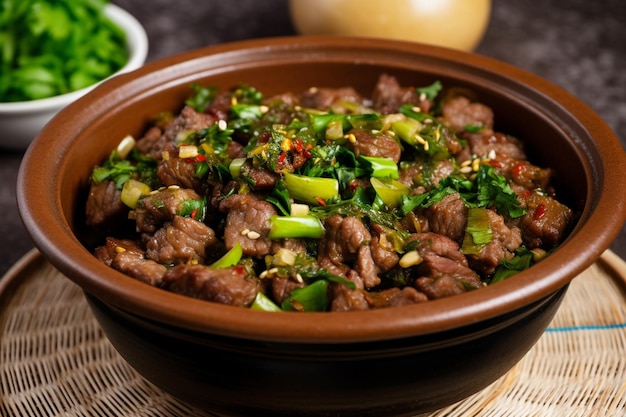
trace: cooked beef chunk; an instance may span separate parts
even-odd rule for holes
[[[359,274],[363,281],[366,288],[370,288],[374,287],[380,283],[376,268],[369,245],[372,237],[365,225],[357,217],[343,217],[340,215],[334,215],[325,220],[324,224],[326,228],[326,238],[320,241],[319,248],[318,259],[328,258],[334,265],[341,265],[347,263],[354,263],[354,268]]]
[[[232,103],[231,92],[226,91],[218,93],[211,103],[204,109],[204,113],[211,115],[214,119],[219,120],[228,120],[230,114],[230,110]]]
[[[454,193],[447,196],[431,206],[425,211],[430,231],[444,235],[461,244],[464,237],[468,214],[468,209],[458,193]]]
[[[413,234],[406,242],[417,242],[416,250],[424,261],[415,267],[416,276],[421,277],[435,278],[445,275],[449,275],[461,283],[464,289],[475,288],[479,288],[482,284],[480,278],[477,273],[470,268],[466,258],[459,250],[459,245],[451,239],[445,236],[430,232]],[[431,282],[417,279],[416,282],[416,288],[428,295],[425,287],[420,283]]]
[[[224,231],[224,241],[227,249],[231,249],[238,241],[242,247],[243,253],[248,256],[262,257],[271,253],[272,243],[268,236],[271,226],[270,217],[277,214],[276,210],[273,205],[265,201],[258,199],[251,194],[235,194],[223,200],[220,205],[220,211],[227,213],[225,230]]]
[[[113,260],[111,266],[115,269],[128,275],[138,280],[153,286],[159,286],[165,273],[167,272],[167,268],[163,265],[132,252],[120,252]]]
[[[168,290],[183,295],[229,305],[248,307],[252,304],[260,288],[259,280],[255,277],[247,274],[244,268],[237,266],[227,268],[213,269],[200,265],[179,264],[167,272],[163,278],[163,287]]]
[[[376,85],[372,95],[372,108],[377,111],[383,114],[389,114],[396,113],[403,104],[411,104],[419,107],[421,111],[426,113],[430,111],[432,104],[430,100],[422,96],[412,87],[402,87],[399,83],[396,78],[387,74],[381,74]]]
[[[493,127],[493,121],[494,117],[493,112],[489,107],[481,103],[475,102],[471,102],[467,97],[461,96],[457,96],[443,102],[441,110],[443,123],[449,127],[454,131],[458,133],[466,132],[466,126],[478,126],[490,129]]]
[[[154,286],[158,286],[167,270],[165,266],[158,263],[152,260],[145,258],[143,249],[135,242],[130,240],[122,240],[108,237],[104,246],[98,247],[95,251],[96,257],[102,262],[121,272],[141,281]]]
[[[372,236],[370,246],[371,254],[377,269],[378,273],[383,273],[387,272],[396,266],[399,260],[399,257],[392,244],[385,239],[384,237]]]
[[[262,167],[257,167],[248,161],[242,165],[240,175],[250,183],[255,190],[270,190],[273,188],[280,177],[277,173],[273,172],[266,168]]]
[[[476,133],[467,133],[462,136],[468,141],[472,154],[480,156],[487,156],[494,151],[497,158],[527,159],[526,157],[522,142],[513,136],[504,134],[499,132],[495,132],[490,129],[484,129]]]
[[[115,182],[111,181],[104,181],[98,184],[92,182],[86,204],[86,224],[91,227],[96,227],[105,226],[119,221],[127,217],[129,208],[123,204],[120,197],[122,192],[116,188]]]
[[[175,145],[177,136],[181,133],[188,131],[197,131],[211,126],[217,119],[215,116],[204,113],[199,113],[189,106],[185,106],[180,113],[167,127],[157,139],[156,137],[157,131],[152,131],[149,136],[146,136],[137,142],[137,148],[147,156],[156,159],[161,159],[163,152],[170,152],[175,151],[176,147]]]
[[[241,144],[233,140],[233,141],[228,142],[226,152],[228,156],[231,160],[237,158],[241,158],[246,156],[246,152],[244,150],[244,146]]]
[[[378,292],[369,292],[367,295],[371,308],[377,308],[394,307],[419,303],[428,301],[428,296],[412,287],[406,287],[402,288],[394,287]]]
[[[198,194],[206,194],[207,186],[206,182],[196,176],[196,167],[195,163],[182,159],[170,152],[169,157],[159,160],[157,167],[157,176],[164,186],[179,186],[183,188],[195,190]]]
[[[510,228],[506,225],[502,216],[491,210],[486,210],[489,223],[489,227],[492,232],[492,240],[482,248],[478,254],[468,255],[468,259],[471,266],[476,270],[486,275],[491,274],[495,271],[496,267],[501,264],[503,260],[510,260],[514,255],[514,251],[519,247],[522,242],[521,233],[520,229],[514,226]]]
[[[551,169],[546,169],[536,166],[525,160],[510,160],[505,163],[506,169],[506,176],[510,178],[513,181],[514,185],[518,185],[527,190],[533,190],[538,188],[545,189],[549,186],[552,173]]]
[[[166,221],[172,220],[176,215],[180,213],[184,206],[184,202],[190,200],[199,200],[203,199],[193,189],[185,189],[174,186],[150,194],[140,200],[138,206],[135,211],[136,215],[137,231],[140,232],[153,233]]]
[[[435,188],[439,185],[439,182],[453,173],[455,169],[454,163],[448,159],[426,163],[419,161],[414,161],[403,165],[399,171],[399,181],[412,190],[412,195],[416,195],[421,194],[430,189]]]
[[[347,148],[354,152],[357,157],[361,155],[368,156],[392,158],[396,163],[400,160],[401,152],[400,145],[391,137],[381,133],[375,134],[369,130],[356,128],[349,131],[356,139],[355,143],[349,142],[346,143]]]
[[[333,289],[332,294],[332,300],[330,310],[334,312],[357,311],[367,310],[371,307],[368,302],[367,295],[363,290],[353,290],[343,285],[334,285],[330,287]]]
[[[163,128],[156,126],[151,126],[142,137],[137,140],[136,144],[136,148],[141,154],[146,155],[150,157],[155,159],[159,159],[162,155],[164,148],[165,144],[162,140],[163,134]]]
[[[196,261],[203,263],[209,249],[218,243],[218,241],[213,230],[202,222],[187,217],[175,216],[171,222],[166,222],[163,226],[152,235],[145,233],[141,236],[146,249],[146,253],[149,258],[163,264],[174,264],[185,263],[191,261]]]
[[[289,278],[283,278],[276,276],[271,279],[271,294],[273,298],[279,305],[290,295],[292,291],[299,288],[303,288],[305,286],[304,282],[299,282]]]
[[[438,299],[455,295],[461,294],[467,291],[464,282],[460,279],[454,276],[446,274],[443,274],[435,277],[421,277],[416,280],[415,287],[429,299]],[[479,288],[473,286],[471,288]]]
[[[100,262],[110,266],[113,260],[118,253],[123,251],[141,255],[143,255],[144,251],[141,247],[138,242],[128,239],[119,239],[111,237],[106,237],[104,245],[98,246],[95,250],[95,255]]]
[[[303,254],[307,252],[307,248],[304,240],[295,238],[284,238],[286,239],[273,240],[270,252],[272,254],[276,254],[281,248],[288,249],[293,252],[297,254]]]
[[[563,239],[573,218],[573,212],[571,209],[549,196],[545,196],[538,193],[531,193],[525,200],[525,205],[528,211],[526,215],[519,219],[518,225],[522,231],[523,240],[529,248],[539,248],[550,249],[559,244]]]
[[[304,107],[326,110],[333,106],[335,103],[343,101],[357,103],[361,103],[363,99],[352,87],[336,88],[318,88],[314,87],[303,92],[300,98],[300,104]]]

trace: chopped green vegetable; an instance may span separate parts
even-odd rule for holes
[[[399,206],[402,202],[404,197],[408,195],[410,191],[408,188],[398,181],[390,178],[377,178],[373,177],[369,179],[378,196],[387,207],[393,209]]]
[[[0,9],[0,102],[24,101],[45,98],[70,92],[94,84],[119,70],[129,60],[123,31],[104,15],[103,11],[108,1],[104,0],[4,0]]]
[[[217,87],[204,87],[198,84],[194,83],[191,87],[194,93],[185,100],[185,104],[192,107],[198,112],[204,112],[209,104],[213,101],[216,95],[217,91]]]
[[[381,157],[365,156],[359,157],[366,162],[371,173],[371,176],[377,178],[384,178],[399,179],[398,167],[394,160],[390,158]]]
[[[328,304],[328,297],[327,293],[328,285],[328,281],[324,280],[319,280],[310,284],[305,287],[296,289],[291,292],[290,296],[283,301],[281,305],[282,309],[286,311],[326,311]]]
[[[272,312],[282,312],[281,308],[277,305],[264,294],[262,292],[258,292],[253,303],[249,309],[256,310]]]
[[[236,265],[240,261],[243,254],[243,250],[239,242],[236,242],[233,247],[220,258],[209,266],[216,269],[225,268]]]
[[[271,224],[271,228],[269,234],[269,239],[296,238],[320,238],[324,236],[325,231],[323,226],[318,218],[310,215],[304,216],[273,216],[270,218]]]
[[[206,213],[207,200],[205,196],[203,199],[197,200],[187,200],[183,201],[181,208],[177,214],[180,216],[187,217],[200,221],[204,221]]]
[[[461,249],[460,249],[463,254],[470,255],[479,254],[484,247],[492,241],[493,235],[490,225],[487,209],[483,208],[470,208],[468,211],[468,219],[464,238]]]
[[[424,87],[418,88],[415,90],[420,94],[425,94],[426,98],[430,100],[433,101],[442,89],[443,87],[440,81],[438,80],[434,82],[433,83],[433,84]]]
[[[121,200],[124,204],[134,210],[137,206],[139,199],[147,195],[152,191],[149,185],[139,181],[133,179],[129,179],[124,185],[121,192]]]
[[[337,180],[332,178],[312,177],[296,174],[286,173],[284,176],[284,183],[291,197],[296,200],[316,205],[322,204],[324,200],[328,200],[338,195],[339,191],[339,184]]]

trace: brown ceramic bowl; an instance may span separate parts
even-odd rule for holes
[[[554,315],[570,281],[598,258],[614,239],[625,220],[626,156],[615,135],[591,109],[563,90],[527,72],[481,56],[417,44],[368,39],[297,37],[242,42],[209,47],[151,63],[136,71],[110,80],[61,112],[38,136],[23,159],[18,185],[18,202],[23,221],[39,249],[59,270],[84,289],[87,299],[109,339],[126,360],[151,382],[178,397],[222,415],[287,416],[305,415],[385,416],[417,414],[449,405],[487,386],[517,363],[540,337]],[[164,110],[178,110],[193,81],[228,88],[242,81],[270,94],[316,86],[352,86],[369,95],[381,71],[393,74],[404,84],[426,85],[438,79],[444,84],[471,88],[479,99],[495,109],[497,129],[524,138],[537,164],[555,168],[557,189],[580,217],[566,241],[543,262],[503,282],[455,297],[410,306],[351,313],[267,313],[191,299],[143,284],[99,263],[79,237],[85,229],[81,223],[87,180],[94,165],[103,161],[124,135],[140,135],[150,117]]]

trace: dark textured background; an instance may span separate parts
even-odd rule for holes
[[[492,17],[485,36],[475,52],[510,63],[535,73],[566,89],[593,108],[613,129],[626,146],[626,2],[622,0],[493,0]],[[129,11],[143,23],[148,34],[150,44],[149,61],[203,46],[230,41],[252,38],[291,35],[295,33],[290,21],[287,0],[113,0],[113,2]],[[0,276],[25,253],[33,247],[20,222],[15,201],[15,183],[22,153],[0,150]],[[626,228],[610,248],[626,259]],[[312,11],[316,0],[311,0]],[[615,191],[626,194],[626,190]]]

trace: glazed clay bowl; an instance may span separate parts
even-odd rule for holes
[[[527,72],[481,56],[419,44],[357,38],[299,37],[256,40],[208,47],[149,64],[134,72],[111,79],[58,114],[41,132],[25,156],[19,175],[18,202],[23,221],[39,250],[64,274],[82,288],[96,317],[115,348],[145,378],[172,395],[221,415],[288,416],[302,415],[399,416],[431,411],[460,400],[488,386],[518,362],[541,336],[555,314],[571,280],[593,263],[615,238],[626,217],[626,204],[622,197],[626,157],[615,135],[591,109],[563,90]],[[381,72],[392,74],[404,85],[427,85],[436,81],[473,90],[479,100],[493,107],[498,129],[524,139],[537,164],[554,168],[557,189],[579,217],[570,235],[558,249],[540,263],[500,283],[465,294],[411,306],[347,313],[270,313],[217,304],[176,295],[129,278],[97,261],[90,251],[82,221],[88,178],[93,167],[105,159],[124,135],[140,136],[150,117],[164,110],[178,111],[194,82],[226,89],[244,81],[269,95],[287,91],[302,91],[311,86],[339,87],[349,85],[368,96]]]

